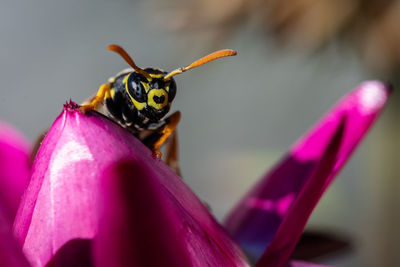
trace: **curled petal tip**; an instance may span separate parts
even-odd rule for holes
[[[76,111],[80,106],[76,103],[70,99],[69,103],[67,100],[66,103],[64,105],[64,110],[70,112]]]
[[[366,114],[370,113],[374,113],[382,108],[386,102],[394,87],[387,83],[383,83],[378,81],[366,81],[360,85],[358,93],[359,108],[362,113]]]

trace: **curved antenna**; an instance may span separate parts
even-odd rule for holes
[[[231,56],[234,56],[238,53],[234,50],[228,49],[224,49],[212,53],[195,61],[189,65],[183,68],[176,69],[167,74],[163,79],[165,81],[169,80],[171,77],[197,67],[219,58]]]
[[[119,54],[136,72],[141,74],[146,77],[146,78],[151,80],[152,79],[150,75],[142,69],[137,66],[129,55],[123,48],[118,45],[114,44],[112,44],[108,46],[108,50],[112,51]]]

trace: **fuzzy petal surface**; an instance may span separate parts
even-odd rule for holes
[[[2,203],[5,210],[12,219],[15,217],[21,197],[28,183],[30,171],[30,146],[25,138],[16,130],[7,124],[0,121],[0,202]]]
[[[43,266],[51,261],[51,266],[62,266],[65,259],[77,259],[70,266],[87,266],[88,258],[83,256],[81,251],[90,251],[93,238],[97,237],[99,222],[99,197],[103,175],[107,168],[121,161],[130,160],[141,165],[147,170],[151,170],[158,179],[155,183],[159,185],[165,193],[170,195],[176,208],[184,210],[197,226],[193,231],[200,231],[217,249],[218,257],[229,259],[236,263],[240,262],[239,266],[245,265],[241,251],[229,237],[210,214],[203,204],[172,170],[161,161],[152,157],[152,152],[129,132],[100,114],[92,113],[85,115],[79,112],[73,104],[68,104],[64,110],[51,127],[38,152],[34,163],[31,181],[23,198],[14,225],[14,232],[33,266]],[[110,251],[119,244],[108,244]],[[115,197],[111,203],[118,203],[119,199]],[[158,221],[159,227],[163,227],[164,222]],[[138,214],[136,219],[140,220],[142,215]],[[132,178],[136,178],[134,172]],[[193,252],[198,248],[194,247]]]
[[[278,229],[290,217],[294,224],[296,220],[302,222],[307,220],[322,194],[345,163],[371,126],[385,105],[391,91],[388,86],[377,81],[368,81],[361,84],[341,100],[305,135],[294,145],[283,159],[255,185],[251,191],[245,196],[226,218],[225,222],[226,228],[242,247],[254,259],[258,259],[275,238],[283,238],[283,236],[276,237]],[[322,162],[329,159],[332,151],[337,154],[329,170],[320,171],[319,175],[323,175],[323,182],[315,177],[318,168],[325,164],[325,168],[330,165]],[[344,129],[340,142],[335,143],[338,147],[333,149],[330,145],[337,136],[340,129]],[[282,240],[282,244],[290,246],[298,240]],[[313,200],[309,202],[298,201],[300,196],[304,198],[309,198]],[[298,214],[295,209],[303,210],[308,209],[306,213]],[[298,236],[297,232],[292,232],[292,236]],[[295,213],[299,216],[291,217]],[[310,206],[304,207],[305,203]],[[319,184],[316,187],[313,183]]]

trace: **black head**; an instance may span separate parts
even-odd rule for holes
[[[166,80],[163,79],[167,73],[161,70],[152,68],[147,68],[143,70],[149,75],[147,77],[135,71],[127,75],[126,84],[126,90],[130,97],[135,108],[144,115],[152,120],[157,121],[167,114],[171,106],[171,104],[176,94],[176,84],[173,78]]]
[[[134,71],[126,76],[127,77],[125,81],[126,91],[129,95],[135,108],[145,116],[155,121],[160,120],[169,110],[176,93],[176,85],[173,76],[202,65],[218,58],[236,55],[236,51],[228,49],[217,51],[195,61],[191,64],[183,68],[176,69],[168,73],[158,69],[150,68],[142,69],[137,66],[132,59],[123,48],[114,44],[108,47],[108,49],[121,55]]]

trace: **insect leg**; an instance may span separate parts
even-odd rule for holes
[[[154,155],[157,156],[161,157],[161,153],[159,149],[164,143],[167,139],[174,131],[178,124],[180,120],[181,115],[179,111],[177,111],[165,119],[165,125],[156,130],[154,130],[156,131],[141,141],[152,150]]]
[[[31,162],[32,164],[40,147],[42,142],[47,134],[48,132],[48,130],[44,131],[43,131],[40,136],[36,138],[33,148],[31,152],[30,157]]]
[[[90,100],[90,102],[82,104],[80,108],[84,113],[96,109],[97,105],[103,102],[104,98],[108,98],[111,97],[110,90],[110,84],[104,84],[102,85],[101,85],[96,95],[93,99]]]
[[[165,161],[167,165],[171,167],[176,173],[178,176],[182,177],[181,174],[179,166],[179,158],[178,143],[178,139],[177,130],[175,129],[172,134],[167,146],[166,151],[166,157]]]

